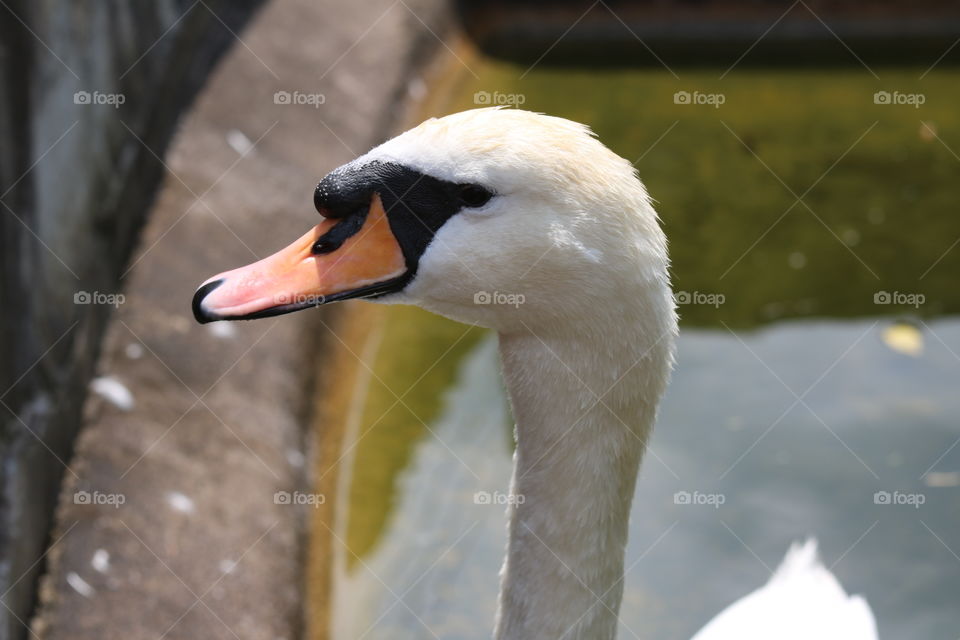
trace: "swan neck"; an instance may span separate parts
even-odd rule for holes
[[[502,576],[496,635],[497,640],[580,638],[612,640],[616,635],[617,617],[623,590],[623,566],[630,510],[637,473],[653,418],[669,356],[639,352],[635,344],[610,345],[604,351],[592,342],[569,337],[542,339],[532,334],[500,335],[501,358],[516,425],[515,463],[511,489],[514,498],[508,510],[508,548]]]

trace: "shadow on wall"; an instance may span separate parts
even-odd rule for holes
[[[106,3],[93,0],[53,0],[42,3],[6,0],[0,21],[0,238],[0,516],[0,640],[26,638],[36,584],[58,491],[79,425],[80,411],[108,315],[121,298],[122,272],[164,169],[161,160],[178,118],[239,29],[249,18],[262,0],[163,0],[147,3]]]

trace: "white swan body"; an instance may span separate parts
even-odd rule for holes
[[[820,561],[815,540],[811,539],[802,544],[794,544],[767,584],[734,603],[719,614],[694,636],[692,640],[850,640],[878,640],[875,617],[866,601],[860,596],[847,594],[834,576]]]
[[[646,192],[630,163],[603,146],[583,125],[518,109],[477,109],[427,121],[332,172],[318,185],[315,202],[325,221],[288,248],[256,264],[220,274],[202,284],[193,301],[198,321],[262,317],[348,297],[375,297],[384,302],[413,304],[454,319],[498,331],[503,372],[516,422],[516,447],[512,492],[523,497],[509,506],[508,544],[496,624],[497,640],[614,639],[623,586],[623,564],[631,502],[640,462],[672,364],[677,322],[669,280],[666,241]]]

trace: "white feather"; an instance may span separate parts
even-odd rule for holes
[[[693,640],[878,640],[875,618],[866,601],[860,596],[847,594],[836,578],[822,563],[817,552],[817,541],[811,538],[802,544],[794,543],[767,584],[737,601],[719,614],[694,636]]]

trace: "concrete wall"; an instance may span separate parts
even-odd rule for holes
[[[294,638],[303,635],[304,512],[275,499],[275,491],[308,491],[306,434],[317,343],[331,318],[309,312],[258,323],[198,326],[188,306],[196,284],[212,273],[270,253],[316,222],[311,193],[320,176],[386,137],[404,109],[411,75],[436,46],[449,17],[443,0],[273,0],[249,23],[256,1],[7,0],[12,11],[0,20],[0,170],[2,267],[0,297],[0,557],[0,638],[44,640],[167,638]],[[132,396],[132,404],[86,392],[94,372],[120,383]],[[277,91],[323,94],[323,106],[276,103]],[[202,83],[205,88],[179,124],[177,118]],[[232,44],[230,53],[205,82],[218,55]],[[76,497],[100,495],[115,500],[109,505]]]
[[[115,294],[120,291],[119,278],[164,168],[160,160],[180,113],[238,30],[260,0],[210,0],[197,4],[183,0],[132,2],[97,0],[7,0],[0,10],[0,403],[0,639],[26,638],[29,618],[58,490],[71,456],[82,404],[111,305],[74,303],[87,300],[83,293]]]

